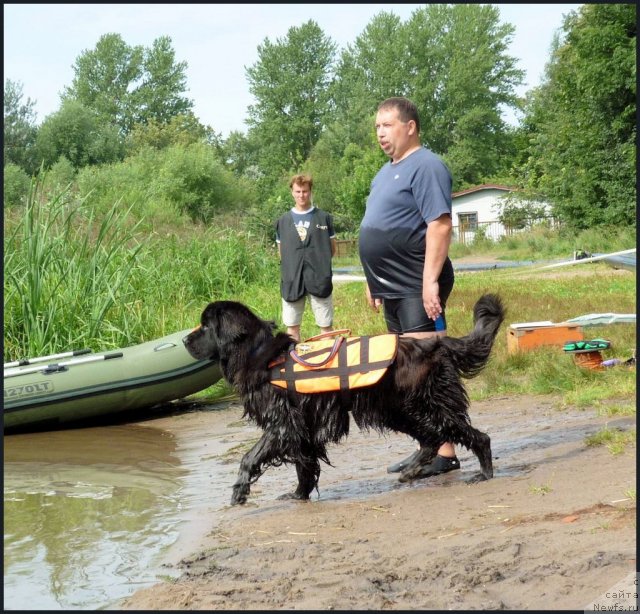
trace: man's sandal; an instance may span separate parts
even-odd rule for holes
[[[402,472],[418,455],[421,451],[420,448],[411,455],[403,460],[400,461],[387,467],[387,473],[395,473]]]
[[[444,457],[440,455],[437,455],[430,464],[421,467],[416,471],[411,473],[410,480],[421,479],[441,474],[460,469],[460,463],[457,457]],[[403,479],[402,475],[399,481],[407,481],[407,478]]]

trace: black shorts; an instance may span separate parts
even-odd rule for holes
[[[439,317],[434,321],[427,314],[423,305],[422,297],[405,297],[397,299],[383,299],[384,313],[388,331],[396,333],[427,332],[446,332],[446,321],[445,310],[446,302],[453,287],[453,278],[450,283],[444,281],[440,283],[439,293],[442,311]]]

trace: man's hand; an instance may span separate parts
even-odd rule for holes
[[[450,214],[444,214],[428,223],[425,239],[426,246],[425,261],[423,275],[423,290],[422,295],[424,308],[429,318],[435,321],[442,314],[442,308],[440,300],[438,279],[441,273],[443,265],[447,257],[452,230],[452,221]]]
[[[428,317],[435,321],[441,315],[442,311],[439,295],[439,285],[437,281],[424,284],[423,291],[423,304]]]
[[[379,308],[383,303],[382,299],[378,298],[374,298],[371,296],[370,289],[366,283],[365,288],[367,300],[370,306],[378,313]]]

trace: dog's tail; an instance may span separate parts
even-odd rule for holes
[[[492,294],[485,294],[477,302],[474,307],[474,328],[469,335],[459,338],[445,336],[440,339],[443,345],[449,352],[451,359],[461,376],[471,378],[478,374],[486,365],[499,328],[505,318],[505,311],[502,301],[498,295]]]

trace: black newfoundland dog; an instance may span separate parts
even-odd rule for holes
[[[321,460],[329,465],[326,444],[337,443],[349,434],[349,410],[359,428],[406,433],[419,442],[420,449],[399,477],[402,482],[414,479],[423,465],[430,463],[443,441],[465,446],[477,456],[482,472],[470,481],[489,479],[493,476],[490,437],[471,426],[468,410],[469,400],[461,378],[477,375],[486,365],[497,333],[505,314],[501,299],[495,295],[485,293],[474,306],[474,327],[470,334],[461,338],[446,337],[419,339],[400,336],[396,359],[376,385],[350,391],[347,403],[340,391],[308,394],[292,393],[270,384],[270,363],[292,349],[293,339],[285,333],[275,333],[276,323],[260,319],[243,304],[230,301],[211,302],[203,311],[200,326],[183,339],[185,347],[194,358],[219,360],[224,378],[238,391],[244,406],[244,414],[264,430],[262,437],[242,459],[237,480],[233,487],[232,504],[245,503],[251,486],[268,467],[288,463],[295,464],[298,480],[297,489],[281,498],[307,499],[318,484]]]

